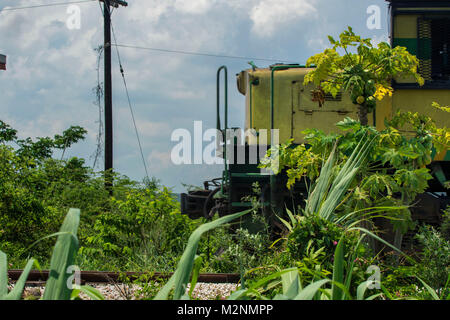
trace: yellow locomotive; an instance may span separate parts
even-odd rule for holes
[[[291,192],[285,188],[284,179],[278,179],[275,183],[258,168],[258,163],[272,140],[271,129],[279,129],[277,140],[282,143],[292,138],[295,144],[305,143],[301,132],[308,128],[315,128],[329,133],[337,130],[335,124],[347,117],[358,119],[358,110],[348,94],[327,95],[319,102],[314,95],[315,84],[304,85],[304,78],[311,69],[298,65],[277,64],[266,68],[253,68],[240,72],[237,76],[237,88],[245,97],[245,131],[251,133],[246,135],[244,145],[234,147],[232,154],[225,149],[222,155],[225,160],[235,160],[226,162],[223,177],[205,182],[205,189],[194,191],[181,195],[181,211],[192,218],[205,217],[210,218],[214,213],[227,214],[252,206],[250,202],[243,202],[242,198],[251,193],[253,182],[259,182],[262,187],[262,202],[272,201],[274,196],[282,198],[290,197]],[[450,1],[402,1],[390,0],[391,24],[391,46],[404,46],[420,60],[420,73],[426,81],[424,86],[420,86],[410,79],[396,79],[393,84],[394,92],[392,97],[388,96],[378,103],[374,112],[368,115],[368,122],[380,130],[384,129],[384,119],[388,119],[398,110],[417,112],[430,116],[441,127],[448,127],[450,123],[450,114],[445,114],[431,106],[434,101],[448,105],[450,101]],[[450,179],[450,150],[434,155],[431,167],[435,179],[430,185],[430,192],[445,193],[444,183]],[[219,92],[221,72],[225,72],[225,81],[227,81],[227,67],[220,67],[217,76],[218,91],[217,98],[217,129],[223,132],[229,129],[227,123],[227,107],[225,99],[225,125],[221,127],[219,104]],[[431,215],[438,215],[442,206],[440,197],[431,197],[437,201],[432,201]],[[257,157],[256,162],[249,158],[253,146]],[[242,162],[238,161],[240,148],[244,157]],[[269,133],[261,143],[262,133]],[[225,94],[227,94],[227,86],[225,82]],[[304,190],[296,190],[297,194]]]

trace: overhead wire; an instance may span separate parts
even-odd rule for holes
[[[189,55],[199,56],[203,56],[221,58],[235,59],[246,60],[265,61],[278,62],[282,62],[297,63],[291,60],[283,59],[266,58],[252,57],[238,56],[218,54],[210,53],[198,52],[178,50],[149,47],[140,46],[121,44],[113,43],[112,46],[135,49],[144,50],[155,51],[169,53]]]
[[[28,9],[32,9],[45,7],[60,6],[74,4],[79,4],[97,1],[99,0],[80,0],[78,1],[63,2],[55,3],[43,4],[30,6],[16,7],[12,7],[4,8],[0,9],[0,13],[4,11],[14,11]]]
[[[236,56],[232,55],[211,53],[191,51],[177,50],[172,49],[151,47],[123,44],[113,43],[112,46],[142,50],[162,52],[168,53],[189,55],[222,58],[232,59],[247,60],[263,61],[276,62],[281,62],[296,63],[295,61],[284,59],[268,58],[254,57]],[[19,7],[12,7],[0,9],[0,13],[4,11],[13,11],[27,9],[31,9],[45,7],[60,6],[74,4],[78,4],[94,2],[98,2],[101,8],[100,0],[79,0],[77,1],[62,2]],[[111,16],[113,11],[110,11]]]

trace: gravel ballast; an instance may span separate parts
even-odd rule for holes
[[[142,288],[137,285],[113,284],[85,283],[87,285],[99,290],[106,300],[139,300],[139,293]],[[237,290],[237,284],[225,283],[200,283],[202,282],[196,284],[196,285],[192,293],[192,299],[207,300],[226,299],[233,291]],[[25,286],[23,297],[26,299],[39,299],[43,295],[45,287],[43,286]],[[84,300],[92,300],[85,294],[81,292],[80,297]],[[188,283],[187,292],[191,288]]]

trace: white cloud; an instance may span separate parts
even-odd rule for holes
[[[250,17],[253,22],[252,31],[259,36],[264,37],[272,37],[278,29],[290,23],[295,22],[299,23],[301,18],[306,19],[313,17],[317,11],[314,5],[315,0],[262,0],[250,10]]]
[[[170,132],[171,132],[169,124],[166,122],[153,122],[141,119],[136,119],[136,124],[140,133],[142,137],[146,139],[160,137],[158,138],[169,136]]]
[[[320,52],[327,48],[329,45],[328,38],[326,41],[325,38],[319,37],[317,37],[315,38],[308,39],[307,43],[309,48],[313,49],[315,51]]]
[[[213,5],[215,1],[209,0],[176,0],[174,5],[176,9],[181,11],[182,12],[192,14],[203,14],[207,12]]]
[[[147,158],[148,165],[153,174],[161,172],[161,171],[170,167],[174,165],[172,164],[171,159],[171,153],[169,152],[152,151]]]

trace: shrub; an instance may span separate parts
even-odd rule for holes
[[[273,252],[269,248],[271,244],[269,226],[263,217],[255,210],[251,214],[247,215],[246,219],[243,218],[239,223],[231,226],[214,229],[208,233],[208,236],[203,238],[199,244],[199,253],[206,257],[205,262],[204,270],[211,272],[234,273],[245,272],[263,265],[270,262],[273,257]],[[250,225],[257,224],[262,228],[257,232],[249,231],[245,226]]]
[[[166,188],[158,187],[154,189],[144,188],[136,188],[125,190],[123,199],[111,198],[109,211],[99,214],[96,218],[92,231],[83,238],[82,255],[92,256],[100,261],[114,258],[119,264],[114,268],[139,268],[154,267],[158,265],[163,271],[171,268],[177,260],[166,257],[176,257],[184,250],[184,245],[196,224],[187,217],[181,214],[178,208],[178,203],[171,192]],[[134,266],[130,260],[134,260]]]
[[[53,138],[43,138],[18,140],[16,131],[0,120],[0,248],[8,255],[10,263],[16,268],[20,267],[29,255],[39,259],[42,267],[47,268],[50,262],[52,243],[50,239],[41,240],[36,246],[30,247],[34,242],[48,235],[57,232],[68,208],[79,208],[83,213],[78,232],[81,250],[81,254],[77,256],[77,262],[82,268],[118,271],[123,268],[132,269],[142,269],[147,266],[163,271],[172,268],[184,248],[184,244],[196,224],[180,214],[177,201],[169,189],[161,187],[155,179],[139,183],[119,174],[114,173],[113,198],[105,187],[103,173],[94,171],[86,165],[84,159],[70,158],[66,160],[53,158],[54,151],[59,149],[63,152],[74,143],[83,139],[86,131],[79,127],[72,127]],[[18,146],[13,149],[10,145]]]
[[[297,260],[301,260],[309,256],[308,252],[312,252],[317,251],[322,248],[324,253],[323,258],[324,261],[331,261],[337,245],[339,241],[344,235],[344,230],[334,223],[324,219],[317,215],[308,215],[300,218],[298,224],[288,236],[287,248],[293,258]],[[357,240],[357,234],[355,233],[347,232],[343,242],[347,249],[354,246]]]
[[[441,234],[432,227],[428,226],[421,226],[416,237],[422,247],[421,256],[420,255],[421,261],[415,267],[417,276],[419,277],[441,294],[442,289],[446,286],[450,273],[450,242],[443,238]],[[443,293],[444,296],[450,293],[450,292]]]
[[[206,267],[210,271],[226,273],[238,273],[242,271],[246,271],[263,265],[268,262],[270,254],[268,254],[270,244],[268,234],[262,233],[251,233],[246,229],[240,228],[233,232],[226,229],[219,229],[212,233],[209,244],[203,241],[200,251],[205,253],[209,250],[212,254]]]
[[[450,207],[449,205],[445,211],[444,210],[443,221],[441,225],[441,233],[446,240],[449,241],[450,241]]]

